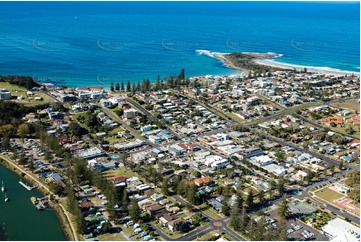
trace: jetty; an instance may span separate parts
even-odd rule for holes
[[[21,181],[19,181],[20,186],[21,185],[29,191],[30,191],[36,188],[36,186],[32,186],[32,187],[26,184]]]

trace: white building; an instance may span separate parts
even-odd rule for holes
[[[124,114],[124,118],[129,119],[135,118],[138,114],[138,110],[134,109],[127,109],[129,110],[125,110],[123,116]]]
[[[268,155],[260,155],[262,156],[258,156],[252,157],[250,162],[255,165],[259,167],[264,167],[264,166],[272,164],[273,161],[272,160]]]
[[[330,241],[360,241],[360,228],[356,227],[356,226],[341,219],[337,218],[336,218],[332,220],[325,226],[322,229],[325,233],[330,239]]]

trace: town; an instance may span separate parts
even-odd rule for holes
[[[360,139],[360,95],[359,90],[360,80],[358,76],[315,73],[304,71],[287,70],[232,76],[206,76],[185,78],[183,68],[179,75],[162,80],[158,77],[154,84],[146,80],[136,83],[111,83],[108,90],[97,86],[69,88],[47,83],[39,83],[24,77],[0,77],[0,110],[1,164],[16,170],[27,181],[33,183],[49,198],[49,203],[58,212],[70,240],[103,240],[140,241],[178,240],[189,241],[300,240],[340,240],[359,241],[360,199]]]

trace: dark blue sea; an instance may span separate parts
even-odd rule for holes
[[[224,66],[220,61],[204,54],[200,54],[198,50],[223,53],[238,52],[273,52],[283,55],[274,61],[302,67],[316,67],[321,70],[344,70],[354,72],[360,72],[360,2],[354,2],[0,2],[0,75],[30,75],[42,81],[71,86],[98,85],[109,87],[110,82],[133,81],[147,79],[154,81],[158,75],[165,79],[169,74],[178,75],[180,68],[185,68],[186,76],[232,74],[238,72]]]

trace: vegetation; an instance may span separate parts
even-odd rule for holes
[[[26,88],[28,90],[30,90],[35,87],[40,87],[40,85],[34,81],[32,77],[26,76],[0,76],[0,82],[7,82],[11,84]]]
[[[352,171],[347,174],[346,186],[347,184],[350,188],[351,186],[351,190],[348,195],[348,196],[355,201],[356,205],[360,203],[360,171]]]

